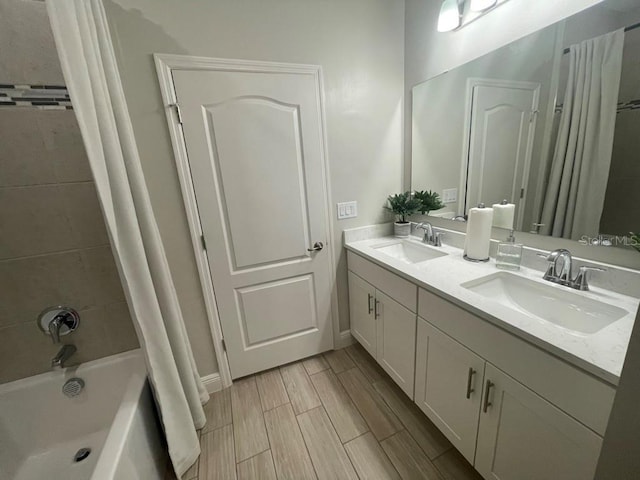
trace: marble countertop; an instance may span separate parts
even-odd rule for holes
[[[361,239],[363,235],[345,235],[345,248],[362,256],[491,323],[612,384],[617,386],[640,300],[624,294],[592,286],[589,292],[570,291],[602,302],[614,305],[629,312],[623,318],[592,334],[582,334],[524,314],[461,286],[461,284],[498,272],[493,258],[488,263],[474,263],[463,260],[463,250],[446,244],[436,249],[449,255],[416,264],[409,264],[385,254],[373,248],[388,243],[396,243],[399,239],[384,235],[384,230],[370,230],[374,238]],[[554,288],[565,289],[569,288],[542,280],[542,272],[531,268],[524,267],[513,273]],[[411,237],[408,241],[423,245],[418,238]]]

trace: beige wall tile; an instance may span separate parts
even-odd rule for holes
[[[112,251],[109,245],[85,249],[80,251],[80,254],[84,268],[86,280],[92,293],[93,300],[95,305],[103,305],[125,301],[125,297],[120,279],[114,259]]]
[[[75,251],[12,260],[0,261],[0,326],[24,322],[34,322],[39,314],[44,308],[54,305],[67,305],[79,311],[95,305],[94,297],[87,281],[86,273],[80,253]]]
[[[94,182],[86,182],[84,183],[77,183],[63,184],[59,185],[60,194],[64,200],[65,214],[70,225],[76,248],[83,248],[100,245],[105,245],[109,242],[103,216],[99,204]]]
[[[67,250],[75,248],[77,244],[65,208],[65,201],[58,186],[54,185],[46,186],[18,187],[4,188],[0,189],[0,259],[12,258]]]
[[[130,329],[131,322],[125,315],[126,305],[122,304],[119,314],[110,313],[109,309],[116,306],[94,308],[80,311],[80,326],[74,333],[62,337],[62,344],[72,344],[77,347],[77,351],[67,364],[69,366],[93,360],[138,347],[136,335]],[[31,322],[0,328],[3,346],[0,350],[0,384],[21,378],[49,371],[51,361],[62,345],[54,345],[50,337],[38,329],[35,319]]]
[[[125,301],[104,306],[105,321],[104,325],[105,331],[105,338],[108,344],[109,352],[107,355],[114,354],[134,349],[139,347],[137,335],[132,322],[128,306]]]
[[[40,110],[15,107],[17,108],[5,107],[0,112],[0,158],[0,187],[9,186],[19,186],[55,183],[54,167],[46,158],[46,148],[38,130],[37,120]]]
[[[47,162],[53,170],[57,183],[92,181],[93,179],[81,134],[74,111],[68,110],[35,110],[39,113],[36,117],[39,131],[47,155],[42,160]]]

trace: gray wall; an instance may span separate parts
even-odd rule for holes
[[[358,218],[337,222],[332,206],[335,235],[333,239],[338,255],[336,265],[341,329],[348,329],[348,295],[345,257],[341,249],[342,229],[382,222],[387,218],[382,208],[387,196],[401,188],[402,140],[404,0],[269,0],[218,0],[214,2],[163,0],[105,0],[105,6],[146,180],[182,308],[186,318],[188,332],[202,376],[217,369],[206,315],[163,107],[152,57],[155,52],[281,62],[316,64],[323,66],[332,203],[358,200]]]
[[[64,343],[74,343],[79,349],[72,361],[83,362],[135,348],[138,344],[113,258],[80,133],[73,110],[40,110],[33,107],[0,107],[0,245],[0,383],[44,372],[50,369],[50,361],[59,348],[36,327],[36,319],[41,310],[52,305],[62,304],[76,308],[81,314],[81,327],[71,335],[64,337]],[[0,83],[39,84],[64,84],[48,22],[44,3],[18,0],[0,0]]]

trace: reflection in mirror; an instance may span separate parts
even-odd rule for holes
[[[506,200],[514,205],[513,225],[515,229],[583,241],[618,235],[623,236],[640,229],[638,210],[640,203],[640,164],[635,160],[640,147],[640,48],[640,4],[626,0],[609,0],[421,84],[413,88],[412,163],[412,189],[437,191],[446,205],[434,215],[449,218],[464,214],[480,202],[490,205]]]

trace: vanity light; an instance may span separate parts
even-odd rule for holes
[[[443,0],[440,11],[437,28],[438,32],[446,32],[451,31],[459,27],[461,23],[461,12],[459,6],[458,0]]]
[[[480,12],[488,9],[492,7],[496,4],[497,0],[471,0],[470,5],[470,10],[476,12]]]

